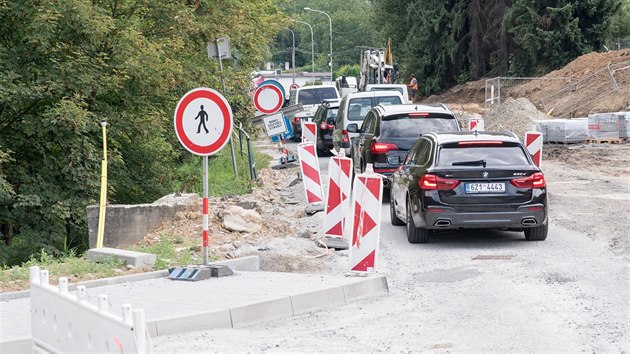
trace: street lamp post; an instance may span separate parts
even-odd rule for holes
[[[315,81],[315,77],[314,72],[315,74],[314,55],[314,34],[312,26],[309,23],[302,21],[291,19],[291,21],[304,24],[308,26],[310,28],[311,36],[311,44],[312,64],[312,76],[313,82]]]
[[[304,10],[309,11],[321,13],[327,16],[329,20],[329,29],[330,33],[329,37],[330,41],[330,63],[329,61],[330,68],[331,84],[333,80],[333,56],[332,35],[332,20],[330,16],[330,15],[323,11],[319,10],[312,9],[309,7],[305,7]]]
[[[295,64],[295,35],[294,31],[288,28],[285,28],[292,33],[292,40],[293,38],[292,45],[292,60],[293,76],[292,83],[295,84],[296,75]]]

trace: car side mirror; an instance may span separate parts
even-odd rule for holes
[[[360,132],[358,126],[358,124],[354,123],[352,123],[347,126],[347,131],[353,133],[358,133]]]
[[[401,159],[400,156],[396,155],[389,155],[391,156],[387,156],[387,160],[390,165],[398,165],[401,163]]]

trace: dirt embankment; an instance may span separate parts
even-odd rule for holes
[[[501,79],[501,97],[503,102],[508,97],[518,98],[523,97],[527,98],[539,109],[557,117],[568,117],[573,110],[575,116],[586,116],[591,113],[630,110],[630,49],[626,49],[601,53],[593,52],[580,56],[562,68],[551,72],[536,80],[521,80]],[[442,93],[424,98],[422,102],[442,102],[454,107],[464,104],[476,103],[483,108],[485,97],[485,82],[487,78],[460,84]],[[610,66],[611,70],[605,70]],[[480,114],[484,112],[474,112]]]

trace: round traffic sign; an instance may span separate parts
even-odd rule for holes
[[[281,89],[279,89],[276,85],[270,84],[264,84],[259,86],[255,92],[253,100],[255,105],[256,109],[265,114],[271,114],[275,113],[280,110],[284,101],[284,95]]]
[[[275,86],[280,89],[283,95],[283,97],[286,97],[286,93],[284,87],[279,81],[272,79],[268,79],[259,84],[259,86],[270,84]]]
[[[297,83],[292,83],[290,86],[290,90],[294,90],[300,87]]]
[[[174,117],[175,131],[180,142],[187,150],[196,155],[205,156],[213,155],[220,151],[227,143],[231,136],[233,124],[233,116],[231,108],[225,97],[215,90],[207,88],[197,88],[188,92],[181,98],[176,107]]]

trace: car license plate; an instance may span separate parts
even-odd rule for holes
[[[505,183],[466,183],[465,186],[466,193],[505,193]]]

